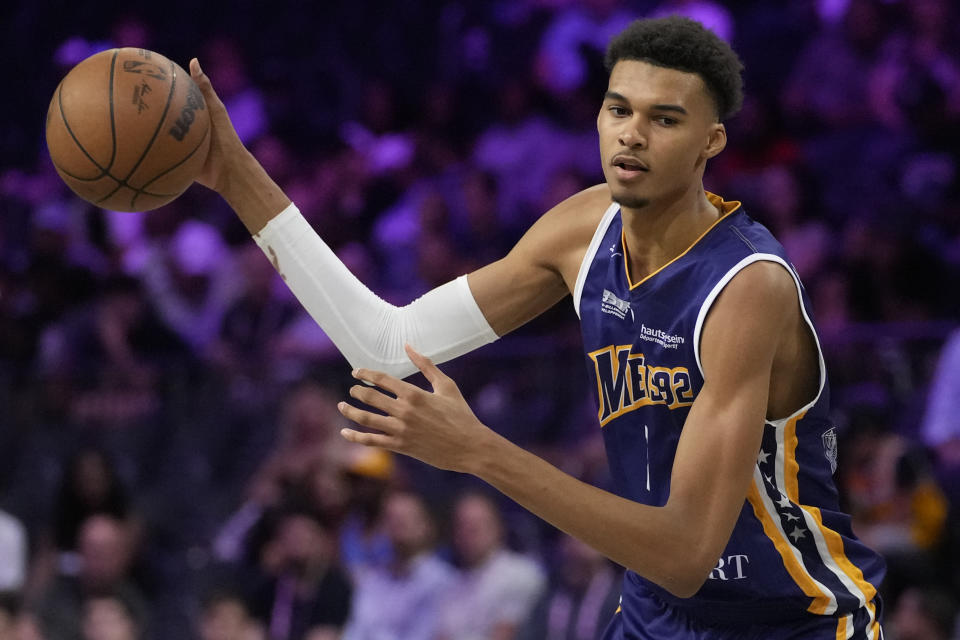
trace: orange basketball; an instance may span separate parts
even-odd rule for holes
[[[162,55],[144,49],[122,48],[100,52],[80,62],[64,77],[55,91],[47,113],[46,137],[49,153],[59,175],[78,196],[102,208],[120,211],[145,211],[164,205],[178,196],[189,187],[204,165],[210,145],[210,120],[201,92],[186,71]]]

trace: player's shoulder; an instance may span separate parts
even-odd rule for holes
[[[514,249],[513,254],[528,256],[530,260],[563,274],[568,283],[574,280],[584,254],[605,212],[611,204],[610,191],[604,183],[581,191],[567,198],[549,210],[540,217]]]
[[[745,315],[753,317],[761,323],[776,326],[786,317],[799,312],[797,304],[797,288],[793,277],[785,265],[777,261],[767,260],[756,260],[736,272],[725,286],[711,309],[710,318],[722,317],[735,324],[741,324]],[[765,310],[760,315],[754,312],[759,309]]]
[[[599,184],[583,190],[565,199],[543,214],[535,226],[553,236],[562,236],[576,242],[585,239],[589,242],[604,213],[612,203],[609,189],[606,184]]]
[[[604,182],[587,188],[567,198],[545,213],[544,217],[559,219],[573,218],[588,224],[592,222],[594,227],[612,203],[609,187]]]
[[[735,292],[739,295],[755,297],[773,302],[792,301],[796,294],[796,287],[794,279],[787,266],[780,262],[769,259],[759,259],[742,268],[733,276],[725,290]]]

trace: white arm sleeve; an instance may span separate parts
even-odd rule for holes
[[[405,342],[436,362],[449,360],[497,339],[474,299],[465,275],[432,290],[404,307],[396,307],[381,299],[353,276],[303,217],[292,203],[253,237],[291,290],[352,366],[380,370],[401,378],[417,371],[404,352]]]

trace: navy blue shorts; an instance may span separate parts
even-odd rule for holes
[[[644,597],[632,600],[633,609],[630,613],[629,621],[625,621],[623,613],[618,611],[602,636],[603,640],[836,640],[883,640],[883,633],[878,621],[881,611],[881,605],[879,597],[871,604],[875,614],[865,607],[845,616],[818,616],[812,615],[793,621],[776,624],[756,624],[746,620],[737,626],[709,624],[696,620],[680,609],[668,605],[655,597]]]

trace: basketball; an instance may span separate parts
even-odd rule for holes
[[[177,64],[155,52],[134,48],[120,48],[99,52],[77,64],[62,80],[53,94],[46,117],[46,140],[51,159],[60,177],[78,196],[101,208],[119,211],[146,211],[166,204],[184,192],[192,183],[204,165],[210,145],[210,121],[202,94],[188,73]]]

